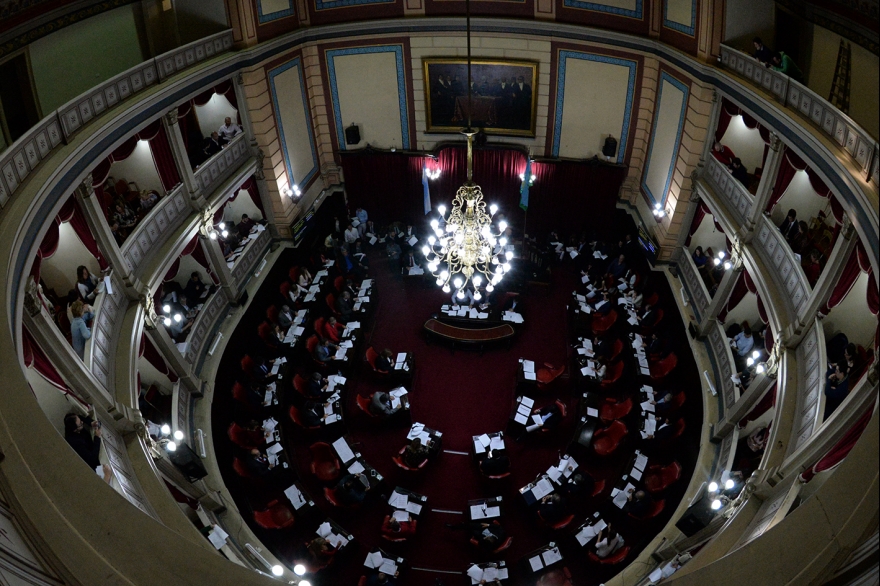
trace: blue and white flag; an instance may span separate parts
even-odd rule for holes
[[[529,186],[531,175],[531,161],[529,157],[527,160],[527,165],[524,173],[520,191],[521,193],[520,206],[523,210],[527,210],[529,202]]]
[[[429,184],[427,172],[427,167],[423,165],[422,182],[423,188],[424,210],[425,215],[431,212],[432,209],[430,195]]]

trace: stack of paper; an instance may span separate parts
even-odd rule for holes
[[[388,502],[391,506],[397,509],[405,510],[408,504],[409,500],[407,495],[400,493],[394,490],[391,495]]]
[[[407,390],[403,387],[399,387],[395,389],[394,389],[389,392],[389,395],[392,397],[399,398],[407,394]]]
[[[347,443],[344,437],[341,437],[332,443],[332,444],[338,455],[343,465],[356,457]]]
[[[542,553],[541,555],[543,559],[545,566],[548,566],[552,564],[562,560],[562,557],[560,553],[558,548],[555,547]]]
[[[581,374],[585,376],[594,377],[596,376],[596,371],[589,365],[582,368],[581,369]]]
[[[357,474],[361,473],[365,471],[365,467],[363,465],[360,461],[355,460],[348,468],[348,472],[351,474]]]
[[[476,519],[491,518],[500,516],[500,506],[488,506],[484,505],[474,505],[470,506],[471,518]]]
[[[213,525],[211,531],[208,535],[209,541],[214,545],[217,550],[221,549],[226,543],[226,539],[228,535],[221,527],[217,525]]]
[[[409,268],[408,274],[411,276],[415,276],[424,275],[424,271],[421,267],[417,266],[414,266]]]
[[[473,437],[475,453],[479,454],[484,453],[486,448],[490,445],[490,437],[486,434],[481,434],[483,435]]]
[[[339,360],[343,360],[345,357],[345,353],[346,355],[347,348],[343,347],[339,347],[336,352],[334,356],[334,359]]]
[[[293,485],[284,491],[284,493],[287,497],[294,507],[294,509],[298,509],[306,504],[306,499],[302,493],[296,485]]]
[[[637,455],[634,466],[640,470],[644,470],[648,460],[648,456],[636,451]]]
[[[347,324],[346,325],[346,329],[351,330],[355,330],[360,328],[361,326],[360,322],[356,321],[352,321]]]
[[[540,479],[532,489],[532,493],[536,500],[540,500],[545,496],[552,493],[554,489],[553,486],[549,480],[545,478]]]
[[[578,542],[583,546],[587,544],[592,539],[597,536],[600,531],[604,529],[608,525],[601,519],[600,519],[591,525],[585,525],[576,535]]]
[[[489,447],[493,450],[500,450],[505,448],[503,436],[499,433],[491,438]]]
[[[599,416],[599,412],[596,408],[588,407],[587,406],[586,412],[587,410],[587,415],[590,417],[598,418]]]
[[[626,487],[622,490],[617,489],[613,489],[612,492],[613,502],[618,508],[623,509],[627,502],[629,494],[629,490],[635,488],[633,484],[627,483]]]

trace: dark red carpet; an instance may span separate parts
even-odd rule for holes
[[[462,573],[472,561],[504,559],[511,568],[510,585],[533,584],[536,579],[520,565],[523,555],[553,540],[559,544],[575,585],[594,585],[608,579],[621,568],[592,566],[572,535],[588,514],[600,509],[605,519],[613,522],[633,549],[628,564],[670,518],[694,469],[702,420],[699,374],[687,346],[684,329],[663,274],[650,274],[648,290],[658,292],[666,314],[664,328],[679,356],[678,368],[662,388],[686,389],[689,398],[681,410],[687,426],[684,435],[659,453],[652,454],[651,464],[677,460],[684,468],[681,480],[665,492],[666,506],[661,516],[644,523],[625,518],[606,497],[638,443],[638,409],[624,420],[631,429],[625,448],[605,462],[575,444],[572,453],[583,468],[610,481],[604,494],[575,503],[576,521],[567,529],[555,533],[538,525],[517,491],[558,460],[572,439],[576,400],[566,378],[535,398],[539,405],[561,398],[571,409],[561,428],[543,436],[534,434],[520,443],[507,436],[507,449],[512,462],[512,476],[499,482],[482,479],[469,455],[443,453],[418,474],[399,470],[391,458],[405,443],[407,423],[388,427],[369,419],[356,407],[355,396],[389,388],[388,382],[376,380],[358,363],[351,374],[345,408],[345,426],[354,446],[385,478],[384,484],[357,513],[332,508],[323,498],[321,485],[309,471],[309,443],[315,439],[297,431],[284,415],[285,434],[293,440],[296,472],[320,508],[320,519],[298,519],[292,529],[281,531],[254,530],[264,543],[292,566],[296,552],[328,515],[357,538],[330,567],[309,578],[313,585],[356,585],[367,553],[379,547],[406,558],[408,567],[402,574],[400,584],[433,585],[438,577],[447,585],[467,583],[465,576],[421,571],[415,567]],[[565,306],[578,281],[570,267],[555,268],[550,286],[530,285],[523,294],[525,322],[511,346],[488,349],[482,356],[472,350],[452,352],[448,346],[427,344],[421,326],[449,298],[438,290],[392,277],[383,260],[374,253],[370,276],[377,281],[377,307],[368,341],[374,347],[414,353],[415,375],[410,390],[412,419],[443,432],[443,449],[470,453],[472,435],[506,429],[515,390],[518,358],[534,360],[536,364],[569,362],[570,340]],[[226,482],[245,518],[251,514],[249,508],[277,495],[277,489],[255,488],[230,469],[234,450],[225,433],[230,420],[245,418],[228,395],[233,380],[239,376],[238,360],[249,348],[266,306],[275,301],[279,284],[293,264],[304,261],[297,250],[284,253],[239,325],[226,350],[218,377],[213,416],[215,449]],[[514,540],[511,548],[496,558],[481,558],[463,533],[446,529],[443,523],[464,521],[463,514],[429,511],[433,509],[466,512],[468,499],[503,495],[503,524]],[[379,537],[379,526],[390,509],[382,495],[387,495],[398,485],[428,496],[428,504],[421,516],[417,537],[404,545],[389,544]],[[619,396],[629,396],[642,384],[633,377],[622,385]]]

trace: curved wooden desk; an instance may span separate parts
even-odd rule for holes
[[[511,340],[516,332],[511,324],[504,324],[487,328],[467,328],[449,325],[432,318],[425,322],[424,328],[429,338],[432,336],[452,342],[454,352],[456,343],[472,345],[479,345],[481,354],[482,354],[485,344]]]

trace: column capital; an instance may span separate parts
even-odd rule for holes
[[[256,163],[256,170],[254,174],[258,180],[265,180],[265,175],[263,167],[264,161],[266,157],[265,153],[262,149],[257,146],[256,140],[252,140],[252,146],[254,148]]]
[[[783,144],[777,133],[771,131],[769,136],[770,140],[769,147],[774,151],[778,151],[782,148]]]
[[[75,189],[76,194],[83,198],[87,198],[92,196],[95,194],[94,187],[94,182],[93,175],[90,173],[88,173],[81,182]]]
[[[234,82],[236,85],[243,86],[244,84],[243,76],[242,72],[239,71],[234,77]]]
[[[852,239],[855,232],[854,226],[848,215],[845,211],[840,232],[840,236],[848,240]]]
[[[138,297],[138,302],[144,310],[145,324],[146,329],[151,330],[157,329],[159,325],[159,317],[155,309],[155,304],[153,298],[148,291],[140,290]]]
[[[712,90],[712,103],[715,104],[719,102],[720,100],[720,95],[717,89],[713,87]]]
[[[173,126],[178,124],[178,112],[177,108],[173,108],[165,113],[163,116],[164,121],[167,126]]]
[[[39,285],[32,279],[28,277],[27,281],[24,300],[24,310],[32,317],[38,315],[42,310],[42,303]]]

